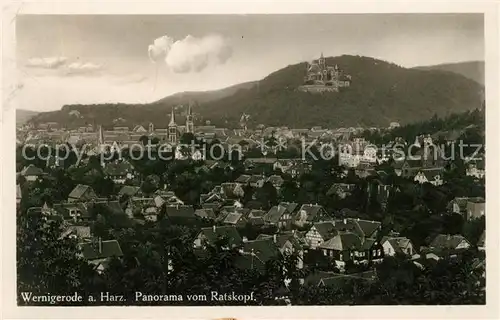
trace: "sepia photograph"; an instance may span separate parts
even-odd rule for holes
[[[50,306],[379,306],[486,305],[486,107],[486,59],[485,14],[469,12],[445,13],[317,13],[281,14],[18,14],[15,19],[15,83],[9,101],[15,110],[15,170],[15,178],[16,212],[3,212],[15,219],[15,296],[17,307]]]

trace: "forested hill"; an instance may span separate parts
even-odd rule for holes
[[[445,64],[441,64],[437,65],[416,67],[416,69],[425,70],[434,70],[451,72],[462,75],[470,79],[475,81],[480,84],[484,85],[485,81],[485,65],[484,61],[469,61],[465,62]]]
[[[198,103],[195,109],[198,124],[210,119],[214,125],[232,127],[237,126],[242,113],[250,114],[249,126],[260,124],[273,126],[284,125],[297,128],[317,126],[332,127],[359,126],[388,126],[390,122],[396,121],[405,124],[430,118],[435,114],[439,117],[480,107],[483,97],[483,86],[474,81],[455,73],[432,70],[407,69],[388,62],[366,57],[344,55],[344,56],[326,58],[329,65],[337,64],[353,77],[351,86],[337,93],[312,94],[298,91],[297,87],[302,84],[306,69],[306,63],[295,64],[276,71],[253,85],[237,90],[232,94],[215,100],[194,101]],[[41,114],[34,118],[35,122],[56,121],[71,126],[78,126],[87,123],[97,123],[107,126],[114,125],[117,119],[123,119],[122,125],[146,124],[152,121],[158,128],[167,126],[172,103],[170,98],[158,102],[146,105],[105,104],[101,105],[81,105],[65,106],[59,111]],[[72,110],[79,110],[76,115]]]

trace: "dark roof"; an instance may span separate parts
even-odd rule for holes
[[[223,221],[223,223],[228,224],[237,224],[240,220],[240,219],[244,218],[243,215],[243,214],[235,212],[229,212],[225,217]]]
[[[120,201],[99,201],[101,202],[96,202],[95,201],[94,206],[98,211],[103,210],[105,210],[110,213],[114,215],[125,215],[125,213],[119,202]]]
[[[217,226],[215,227],[210,227],[202,228],[199,234],[203,235],[208,242],[212,244],[216,242],[218,238],[228,238],[229,244],[232,245],[239,245],[242,243],[242,239],[236,228],[233,226]]]
[[[30,164],[21,171],[21,175],[24,176],[36,176],[43,175],[44,173],[41,169],[32,164]]]
[[[170,218],[194,218],[196,217],[194,213],[195,211],[193,207],[194,206],[184,205],[174,205],[172,206],[166,206],[166,215]]]
[[[430,247],[440,249],[456,249],[459,244],[464,240],[468,242],[466,238],[461,235],[450,235],[440,234],[431,242]]]
[[[271,175],[268,179],[268,181],[272,183],[274,185],[279,185],[283,184],[284,180],[281,176],[277,175]]]
[[[124,176],[128,173],[133,171],[133,167],[129,162],[125,161],[120,161],[122,162],[114,162],[106,164],[105,168],[103,169],[104,173],[110,176]]]
[[[305,204],[304,205],[303,204],[298,212],[298,216],[302,210],[303,211],[307,214],[306,220],[308,221],[311,221],[315,220],[317,216],[321,211],[323,208],[321,205]]]
[[[331,239],[324,242],[319,245],[319,248],[324,249],[332,249],[337,251],[352,250],[362,250],[362,242],[360,238],[355,234],[351,232],[346,232],[338,234]]]
[[[199,209],[195,210],[194,214],[199,217],[203,219],[215,219],[216,217],[216,216],[213,209],[211,208],[201,208],[203,209]]]
[[[354,190],[356,186],[355,184],[339,183],[334,183],[327,192],[327,195],[330,195],[342,192],[348,193]]]
[[[236,182],[245,184],[249,182],[251,178],[251,176],[249,175],[242,175],[238,177],[235,181]]]
[[[242,250],[246,253],[252,253],[256,255],[261,261],[265,262],[271,259],[279,256],[279,251],[277,246],[272,239],[260,239],[244,242]]]
[[[80,212],[81,216],[86,218],[89,217],[89,211],[87,205],[84,203],[57,203],[59,204],[54,204],[52,209],[59,215],[66,219],[67,219],[71,218],[70,214],[70,210],[76,210]]]
[[[86,243],[80,244],[81,249],[84,259],[91,260],[109,258],[114,256],[117,257],[121,257],[123,254],[120,246],[117,240],[107,240],[105,241],[101,241],[101,249],[99,252],[99,242],[97,241]]]
[[[297,203],[293,203],[281,202],[280,204],[271,208],[268,213],[264,216],[264,220],[267,222],[271,223],[275,223],[279,221],[283,214],[288,213],[290,214],[294,212],[295,208],[299,205]]]
[[[71,192],[68,197],[71,198],[76,199],[80,199],[86,192],[91,191],[93,192],[93,190],[90,186],[86,185],[78,184]]]
[[[315,229],[316,229],[323,239],[329,239],[337,234],[337,230],[334,223],[335,222],[329,221],[325,222],[321,222],[313,224]]]
[[[140,191],[140,187],[134,186],[124,186],[120,189],[119,194],[119,195],[123,195],[134,196]]]

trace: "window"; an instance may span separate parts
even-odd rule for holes
[[[326,249],[323,249],[323,252],[326,257],[328,254]]]

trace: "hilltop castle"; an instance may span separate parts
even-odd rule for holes
[[[351,82],[351,76],[344,73],[344,71],[339,68],[338,65],[332,66],[327,65],[323,54],[321,54],[320,58],[310,63],[308,63],[306,75],[304,78],[304,84],[298,90],[310,92],[338,92],[340,87],[349,87]]]

